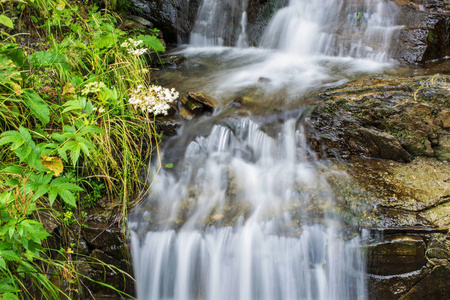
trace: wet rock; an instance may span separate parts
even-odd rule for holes
[[[162,68],[166,68],[175,69],[180,65],[186,60],[185,56],[181,54],[177,54],[179,55],[162,55],[154,57],[153,56],[151,64],[153,67]]]
[[[146,27],[153,28],[153,23],[146,19],[142,17],[134,15],[129,15],[128,18]]]
[[[429,269],[423,267],[421,270],[403,274],[386,276],[369,274],[368,277],[368,283],[369,297],[370,299],[385,300],[397,299],[407,292],[419,281],[423,278],[429,273]]]
[[[182,124],[180,120],[175,116],[165,116],[161,117],[158,117],[158,118],[155,123],[155,128],[158,132],[163,133],[163,137],[170,137],[176,135],[178,131]]]
[[[450,268],[442,266],[438,266],[433,269],[426,277],[419,281],[416,285],[402,297],[400,299],[406,300],[421,299],[448,299],[450,292]]]
[[[446,134],[443,134],[440,136],[438,145],[435,150],[436,156],[437,157],[441,160],[446,161],[450,161],[450,133]]]
[[[82,232],[84,237],[86,241],[91,247],[99,249],[109,247],[113,245],[120,246],[123,242],[121,238],[122,236],[120,229],[112,225],[109,229],[107,224],[98,223],[94,223],[90,222],[92,223],[87,223],[88,228],[83,228]]]
[[[92,268],[99,270],[104,270],[105,268],[104,264],[112,265],[121,269],[124,269],[123,262],[117,259],[106,254],[106,253],[99,249],[94,249],[91,253],[91,257],[95,258],[97,260],[93,260],[90,264],[91,264]]]
[[[367,246],[368,256],[368,271],[370,274],[383,275],[391,275],[402,274],[420,270],[425,265],[427,261],[425,257],[425,243],[421,237],[413,236],[396,236],[384,239],[382,242],[372,245]]]
[[[311,124],[315,131],[309,134],[313,149],[320,154],[326,156],[347,158],[351,156],[361,156],[396,160],[404,162],[410,160],[409,156],[427,156],[447,160],[446,155],[449,151],[447,140],[448,130],[443,127],[447,109],[450,103],[449,76],[439,76],[404,78],[385,76],[378,76],[362,78],[324,92],[320,96],[324,102],[318,105],[311,114]]]
[[[356,149],[351,149],[354,154],[359,152],[363,155],[371,157],[376,157],[405,162],[410,161],[411,156],[401,145],[393,135],[371,128],[366,128],[362,127],[356,129],[353,139],[348,141],[349,144],[356,144]]]
[[[201,93],[197,92],[187,91],[188,98],[195,101],[200,103],[203,105],[212,109],[215,108],[219,107],[218,106],[215,100]]]
[[[195,114],[203,111],[203,105],[195,101],[191,98],[182,97],[180,100],[183,105],[190,111]]]
[[[183,119],[190,120],[194,118],[195,117],[195,113],[191,111],[180,101],[179,105],[178,106],[178,110],[180,115]]]
[[[151,1],[131,0],[131,9],[135,14],[143,17],[153,23],[155,27],[164,32],[166,41],[170,43],[175,43],[179,42],[186,43],[195,21],[198,8],[202,1],[196,0],[185,1],[183,0],[163,0]]]
[[[392,55],[397,59],[412,64],[423,63],[431,60],[442,59],[450,54],[450,42],[447,37],[448,33],[447,24],[447,19],[449,11],[449,7],[442,1],[427,0],[423,1],[396,1],[400,11],[397,20],[398,24],[404,26],[397,31],[393,39],[393,43]]]
[[[441,123],[441,126],[445,129],[450,129],[450,110],[442,110],[438,115],[438,119]]]

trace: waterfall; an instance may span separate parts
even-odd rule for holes
[[[243,300],[262,299],[272,300],[317,299],[366,299],[364,275],[364,260],[360,251],[358,237],[344,241],[339,220],[334,213],[333,196],[327,182],[318,170],[317,165],[306,145],[302,125],[295,118],[286,120],[276,137],[270,137],[250,118],[222,120],[223,125],[214,125],[208,136],[199,136],[186,147],[184,157],[176,166],[177,172],[162,170],[154,180],[150,197],[130,218],[131,239],[138,299],[199,299],[218,300],[239,299]]]
[[[365,263],[358,234],[344,227],[335,204],[332,190],[323,173],[326,168],[307,147],[301,115],[302,98],[311,90],[335,85],[359,74],[380,71],[390,65],[389,44],[396,27],[395,18],[397,11],[392,1],[376,0],[290,0],[287,6],[276,12],[263,36],[260,49],[247,48],[247,0],[203,0],[189,41],[192,46],[235,46],[244,48],[205,48],[191,47],[182,51],[193,62],[185,80],[175,77],[176,82],[190,84],[185,89],[191,89],[193,84],[209,94],[224,95],[229,101],[234,93],[249,103],[241,116],[229,117],[228,113],[214,115],[209,123],[203,119],[194,119],[183,128],[180,135],[170,140],[162,155],[162,166],[168,162],[174,165],[173,169],[161,169],[152,182],[148,197],[129,217],[130,235],[138,298],[142,300],[236,300],[367,299],[365,276]],[[269,127],[258,121],[258,117],[242,117],[249,114],[250,106],[255,110],[260,107],[293,108],[300,111],[297,117],[277,115]],[[148,174],[156,174],[160,166],[153,166]],[[204,66],[217,67],[217,71],[211,72]]]
[[[289,5],[278,11],[270,23],[261,41],[261,47],[277,49],[285,52],[309,55],[318,53],[333,56],[350,56],[356,58],[367,58],[379,61],[385,61],[390,57],[388,52],[391,38],[395,30],[399,28],[395,23],[397,12],[396,5],[389,1],[379,0],[349,1],[343,0],[290,0]]]
[[[197,18],[190,36],[190,45],[203,47],[208,46],[234,46],[243,47],[247,45],[246,31],[246,12],[248,0],[204,0],[198,11]]]

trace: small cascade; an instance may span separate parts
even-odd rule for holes
[[[198,47],[219,46],[236,46],[243,47],[247,42],[245,30],[246,24],[246,11],[248,0],[227,0],[223,1],[215,0],[204,0],[198,11],[197,18],[190,36],[189,45]]]
[[[366,297],[364,274],[364,260],[359,248],[359,238],[344,238],[339,219],[335,213],[331,190],[306,146],[302,126],[295,118],[285,121],[276,137],[270,137],[252,120],[246,118],[221,121],[223,125],[215,125],[208,136],[199,136],[187,146],[183,160],[176,165],[177,175],[163,169],[152,184],[152,195],[130,218],[130,225],[135,274],[138,284],[138,299],[193,299],[216,300],[239,299],[243,300],[264,299],[270,300],[321,299],[362,299]],[[169,151],[164,157],[172,157]]]
[[[240,25],[241,23],[241,32],[238,37],[236,44],[236,47],[240,48],[244,48],[248,47],[248,39],[246,31],[247,21],[247,13],[245,10],[242,14],[241,20]]]
[[[290,0],[288,6],[278,11],[270,23],[261,41],[261,47],[276,49],[289,53],[304,55],[323,54],[329,56],[363,58],[378,61],[387,61],[389,57],[389,49],[391,37],[395,30],[399,28],[396,24],[397,9],[393,1],[377,0],[351,1],[339,0],[318,0],[314,1],[302,0]]]

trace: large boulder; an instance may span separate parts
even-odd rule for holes
[[[359,79],[338,87],[326,91],[320,95],[323,102],[314,109],[310,118],[310,123],[314,129],[309,133],[313,149],[321,155],[335,157],[347,158],[351,156],[357,156],[388,159],[403,162],[409,161],[412,157],[421,156],[435,157],[443,161],[447,160],[450,149],[448,143],[449,131],[447,127],[448,109],[450,103],[449,76],[441,76],[402,78],[383,75]]]

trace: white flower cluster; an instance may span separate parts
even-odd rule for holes
[[[140,40],[135,40],[129,37],[128,42],[126,41],[121,44],[121,47],[126,48],[128,53],[138,56],[139,56],[145,53],[148,49],[144,47],[145,48],[136,48],[144,41]]]
[[[98,93],[102,87],[103,88],[107,86],[102,82],[98,82],[94,81],[96,82],[91,82],[86,84],[83,89],[82,91],[82,95],[87,95],[90,93]]]
[[[155,85],[152,85],[146,89],[143,85],[139,85],[130,95],[129,103],[133,105],[136,109],[140,109],[145,112],[146,111],[152,114],[157,115],[167,115],[170,108],[169,104],[175,101],[179,96],[179,94],[174,88],[170,89]]]

